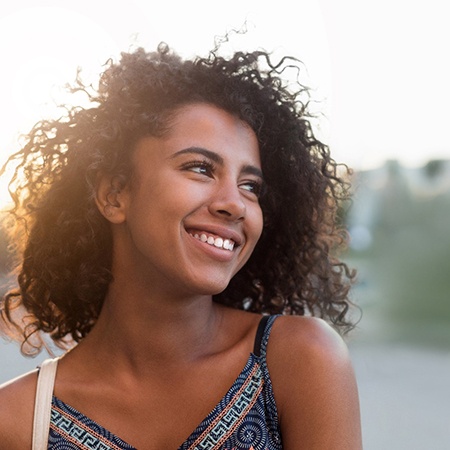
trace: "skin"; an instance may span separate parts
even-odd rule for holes
[[[113,271],[114,277],[98,322],[89,335],[59,362],[54,394],[138,449],[177,449],[223,396],[244,366],[252,349],[260,315],[231,309],[212,302],[212,295],[221,291],[251,255],[262,230],[262,215],[256,192],[262,180],[258,143],[252,130],[237,118],[211,105],[193,104],[178,110],[169,133],[161,138],[145,138],[139,142],[133,156],[133,178],[126,184],[119,179],[104,177],[99,182],[96,201],[99,209],[111,223],[114,244]],[[281,317],[274,323],[267,355],[286,450],[349,450],[361,448],[357,389],[346,347],[336,333],[321,320],[303,317]],[[36,370],[0,388],[0,450],[31,449],[32,413],[36,382]],[[232,251],[215,247],[200,241],[195,234],[231,239],[236,243]]]

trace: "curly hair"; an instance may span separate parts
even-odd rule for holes
[[[223,292],[213,297],[215,301],[232,307],[261,313],[306,314],[324,318],[345,332],[351,328],[349,291],[354,273],[338,258],[336,250],[345,243],[346,235],[336,218],[339,205],[348,198],[348,185],[339,165],[330,157],[329,148],[314,136],[307,101],[303,100],[309,91],[297,80],[294,90],[282,77],[287,69],[300,69],[300,62],[291,56],[274,63],[270,54],[264,51],[238,52],[227,58],[219,55],[219,45],[206,56],[185,61],[164,44],[160,44],[155,52],[147,52],[141,48],[122,54],[119,63],[109,61],[97,88],[85,86],[78,75],[72,92],[85,92],[91,102],[89,107],[66,107],[67,113],[60,119],[39,122],[26,137],[23,147],[9,159],[8,164],[16,164],[16,172],[9,186],[15,204],[10,212],[15,219],[15,238],[18,243],[18,287],[7,293],[2,300],[2,317],[9,324],[14,324],[13,311],[19,305],[27,311],[28,319],[21,329],[24,342],[36,331],[47,332],[58,345],[68,336],[77,343],[87,335],[98,318],[108,287],[111,282],[112,238],[109,224],[99,212],[93,199],[98,173],[129,178],[131,174],[130,157],[138,140],[146,136],[161,136],[170,125],[169,115],[183,105],[201,102],[214,105],[238,117],[250,125],[258,139],[266,189],[260,200],[264,221],[262,236],[247,264],[236,274]]]

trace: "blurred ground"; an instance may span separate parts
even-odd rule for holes
[[[446,351],[442,348],[422,347],[374,339],[371,335],[375,328],[375,324],[371,324],[372,330],[366,333],[362,330],[356,333],[349,345],[359,387],[361,409],[364,450],[450,450],[450,350]],[[382,332],[383,327],[378,325],[378,331]]]

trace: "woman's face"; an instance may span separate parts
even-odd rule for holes
[[[214,106],[205,104],[192,104],[179,109],[172,120],[169,132],[162,137],[147,137],[139,141],[132,158],[133,176],[129,186],[120,194],[123,205],[123,220],[120,224],[120,231],[115,234],[115,253],[135,273],[140,273],[150,286],[164,286],[184,295],[201,294],[216,294],[224,290],[231,279],[249,258],[261,234],[263,221],[258,195],[262,182],[261,164],[257,139],[252,129],[236,117]]]

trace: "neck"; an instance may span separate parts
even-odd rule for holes
[[[120,361],[124,364],[134,367],[144,364],[159,365],[196,359],[214,350],[214,340],[222,315],[223,307],[214,303],[211,296],[196,296],[179,298],[159,292],[149,295],[148,290],[139,291],[135,288],[130,288],[131,282],[125,290],[112,283],[98,320],[92,331],[84,341],[83,347],[95,353],[95,357],[99,358],[105,355],[116,364]]]

